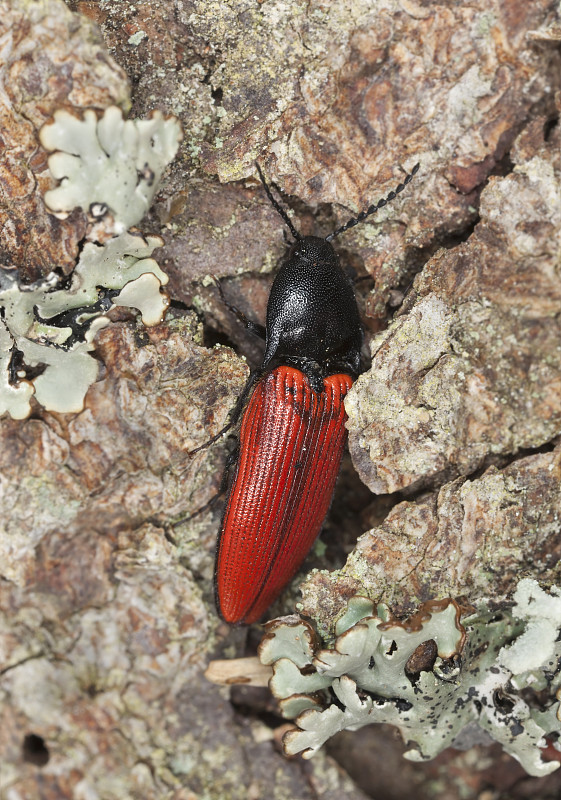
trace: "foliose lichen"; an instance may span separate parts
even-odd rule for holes
[[[99,364],[89,353],[94,349],[93,339],[97,331],[110,322],[105,313],[114,305],[126,305],[140,309],[144,324],[153,325],[160,321],[169,303],[167,296],[159,291],[168,279],[150,254],[163,241],[158,237],[146,237],[125,233],[101,245],[87,242],[69,282],[53,273],[46,279],[31,285],[19,285],[16,271],[0,270],[0,413],[9,413],[15,420],[29,416],[31,395],[47,409],[63,412],[80,412],[87,389],[97,379]]]
[[[124,120],[120,109],[112,105],[99,119],[94,110],[86,110],[82,119],[64,110],[55,111],[54,122],[43,126],[40,133],[40,141],[47,151],[53,151],[48,161],[51,174],[61,182],[58,187],[46,193],[44,199],[48,209],[63,219],[76,207],[80,207],[94,219],[111,217],[112,233],[119,234],[139,222],[150,206],[165,168],[175,156],[181,139],[181,126],[176,118],[166,119],[156,110],[148,120]]]
[[[296,718],[297,729],[285,734],[284,744],[287,754],[301,753],[310,758],[329,737],[344,729],[354,730],[371,723],[382,722],[396,725],[408,746],[406,758],[416,761],[432,759],[449,745],[465,747],[489,738],[499,742],[531,775],[542,776],[558,768],[558,761],[543,762],[540,749],[546,746],[546,736],[555,743],[561,731],[561,641],[561,590],[553,586],[549,595],[532,579],[521,580],[510,607],[495,611],[484,600],[475,607],[463,608],[454,600],[426,602],[414,616],[404,621],[397,620],[382,603],[376,610],[367,598],[353,597],[336,625],[337,639],[323,646],[310,624],[296,615],[269,622],[259,653],[262,663],[274,666],[270,686],[287,718]]]
[[[139,222],[150,205],[165,167],[175,156],[181,137],[181,128],[176,118],[166,119],[157,111],[149,120],[123,120],[121,109],[109,106],[99,120],[94,110],[87,110],[81,119],[66,111],[55,111],[54,121],[41,128],[40,139],[46,150],[57,150],[49,157],[49,166],[55,178],[61,179],[61,185],[45,194],[45,203],[51,211],[64,218],[78,205],[89,214],[90,226],[79,260],[70,278],[61,278],[55,270],[44,280],[26,285],[19,281],[16,269],[0,269],[0,414],[7,413],[17,420],[30,414],[32,396],[47,409],[62,412],[82,411],[85,392],[98,376],[98,362],[90,355],[97,330],[110,322],[105,313],[113,306],[126,306],[139,309],[144,325],[156,325],[161,321],[169,304],[168,296],[160,290],[169,280],[151,256],[153,250],[163,244],[159,236],[144,237],[126,230]]]

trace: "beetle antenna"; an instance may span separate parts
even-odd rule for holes
[[[270,188],[265,179],[258,162],[254,162],[262,183],[264,187],[269,200],[272,205],[282,218],[290,230],[290,231],[296,240],[301,240],[302,237],[295,228],[290,219],[287,213],[273,196]]]
[[[390,202],[399,194],[400,194],[411,181],[413,177],[419,170],[420,165],[418,162],[400,184],[384,198],[380,199],[377,203],[370,205],[366,210],[359,213],[357,217],[351,219],[345,224],[326,237],[325,241],[329,242],[337,236],[361,222],[369,216],[373,214]]]

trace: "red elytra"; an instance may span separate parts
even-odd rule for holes
[[[352,384],[352,378],[345,374],[330,375],[324,379],[325,392],[313,391],[306,375],[299,370],[288,366],[280,366],[268,373],[256,386],[243,416],[240,435],[240,456],[228,500],[218,544],[215,581],[218,608],[223,619],[230,624],[247,624],[258,620],[285,587],[301,565],[318,534],[330,504],[346,440],[344,399]]]

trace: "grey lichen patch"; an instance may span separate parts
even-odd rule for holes
[[[132,306],[141,310],[145,324],[157,324],[162,318],[168,305],[168,297],[161,293],[161,287],[167,283],[167,277],[150,256],[154,248],[161,244],[160,237],[142,237],[125,233],[102,246],[91,243],[86,244],[68,288],[61,288],[55,274],[49,279],[23,288],[18,282],[16,274],[10,271],[0,271],[0,306],[2,313],[0,324],[0,414],[9,413],[13,418],[22,419],[30,414],[32,396],[47,409],[62,412],[78,412],[82,409],[85,393],[98,376],[98,363],[90,354],[96,332],[109,322],[105,314],[113,304]]]
[[[0,80],[3,90],[0,106],[0,127],[2,131],[2,157],[0,165],[0,182],[2,189],[0,208],[0,250],[3,264],[17,266],[22,281],[29,283],[46,276],[55,266],[66,274],[72,270],[78,255],[79,242],[83,239],[87,221],[85,215],[77,211],[63,221],[48,213],[43,201],[43,193],[55,185],[42,150],[37,147],[38,132],[57,109],[73,110],[78,116],[85,108],[102,109],[113,104],[127,110],[131,105],[127,75],[108,53],[98,28],[92,20],[71,12],[63,0],[11,0],[0,4],[0,38],[3,43],[0,55]]]
[[[525,579],[520,582],[514,595],[515,607],[513,612],[516,617],[526,622],[526,628],[522,636],[501,650],[499,657],[500,664],[517,675],[540,669],[541,665],[554,659],[556,655],[556,643],[561,615],[561,589],[552,585],[549,596],[545,594],[533,580]],[[531,683],[535,683],[539,679],[535,678]]]
[[[169,298],[160,292],[162,283],[154,273],[145,273],[135,280],[127,284],[113,300],[113,304],[136,308],[141,312],[142,322],[148,326],[156,325],[161,321],[164,313],[169,304]]]
[[[160,290],[169,280],[150,256],[154,248],[164,244],[159,237],[143,238],[125,231],[140,221],[150,205],[165,167],[175,156],[181,137],[181,127],[175,118],[166,119],[157,111],[147,120],[124,120],[120,109],[110,105],[99,120],[95,111],[88,109],[81,118],[62,109],[54,112],[54,121],[42,127],[39,138],[46,149],[54,152],[48,160],[52,174],[62,182],[57,188],[46,192],[44,198],[47,207],[64,220],[79,206],[89,217],[87,243],[73,272],[69,287],[63,287],[55,273],[33,285],[22,286],[15,272],[5,271],[0,275],[0,305],[2,312],[0,339],[0,412],[22,420],[31,412],[31,395],[48,410],[75,412],[82,410],[86,391],[98,376],[98,362],[90,356],[96,332],[109,322],[105,314],[113,304],[137,308],[145,325],[161,323],[170,299]]]
[[[416,615],[402,622],[388,615],[387,607],[375,609],[364,598],[351,600],[355,608],[346,614],[350,623],[360,607],[364,616],[339,635],[329,647],[311,646],[315,635],[308,623],[281,619],[271,622],[259,652],[262,663],[273,664],[274,674],[270,684],[286,715],[292,716],[308,703],[309,708],[297,716],[298,729],[285,735],[284,743],[287,754],[301,752],[308,758],[334,734],[344,729],[354,730],[371,723],[388,723],[397,726],[409,748],[404,756],[415,761],[432,759],[462,735],[464,746],[476,727],[483,730],[521,763],[528,773],[538,776],[553,772],[560,764],[542,761],[540,749],[546,745],[545,737],[561,733],[561,716],[558,695],[561,684],[561,642],[557,641],[561,623],[560,590],[554,587],[549,595],[531,578],[520,581],[513,605],[497,614],[482,600],[475,609],[463,609],[451,600],[424,604]],[[544,619],[549,627],[536,648],[536,638],[542,631]],[[302,664],[302,642],[307,642],[305,660]]]
[[[54,177],[60,181],[60,186],[45,193],[45,203],[53,213],[63,219],[76,207],[82,207],[96,222],[110,214],[111,221],[105,224],[108,233],[119,234],[140,222],[151,203],[164,170],[176,154],[182,134],[179,122],[174,118],[165,119],[160,112],[154,112],[148,120],[124,120],[120,108],[108,107],[99,120],[94,110],[86,110],[82,119],[64,110],[55,112],[53,123],[43,126],[40,133],[41,144],[49,151],[55,151],[49,158],[49,167]]]

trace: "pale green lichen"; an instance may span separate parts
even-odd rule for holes
[[[45,203],[51,211],[61,217],[66,217],[75,207],[80,207],[94,219],[100,219],[110,214],[113,220],[112,233],[119,234],[140,222],[151,203],[164,170],[176,154],[182,134],[179,122],[176,118],[165,119],[160,112],[154,112],[151,118],[146,120],[124,120],[120,109],[114,106],[106,109],[100,120],[93,110],[85,110],[83,120],[64,110],[55,111],[53,123],[43,126],[40,133],[41,144],[49,151],[55,151],[49,158],[49,167],[54,177],[61,181],[59,187],[45,193]]]
[[[337,639],[323,650],[310,625],[295,616],[271,622],[260,649],[261,662],[274,665],[270,685],[287,717],[295,717],[299,729],[285,736],[285,751],[310,757],[329,737],[344,729],[355,730],[370,723],[383,722],[397,726],[409,748],[405,757],[418,761],[432,758],[450,745],[477,742],[483,732],[503,745],[505,750],[519,760],[528,773],[538,776],[554,771],[560,764],[542,761],[540,749],[546,745],[545,737],[561,733],[560,705],[557,696],[561,687],[561,643],[558,636],[561,625],[561,591],[554,587],[548,596],[533,579],[521,580],[512,607],[499,613],[491,611],[485,601],[460,619],[461,608],[452,600],[424,605],[419,613],[403,623],[390,616],[387,607],[379,606],[375,615],[372,603],[364,598],[353,598],[339,620]]]
[[[163,241],[158,237],[143,238],[125,231],[139,222],[149,207],[165,168],[175,155],[182,135],[179,122],[156,111],[149,120],[124,120],[120,108],[109,107],[100,119],[93,110],[86,110],[82,119],[64,110],[55,112],[54,121],[40,129],[40,140],[44,147],[53,152],[49,159],[49,166],[54,177],[61,181],[59,186],[44,195],[48,209],[63,218],[80,206],[99,227],[89,225],[88,238],[67,287],[54,271],[49,278],[30,286],[20,285],[16,272],[0,270],[0,414],[7,413],[18,420],[30,414],[32,396],[47,409],[62,412],[80,412],[87,389],[98,377],[98,363],[90,354],[96,332],[109,322],[105,314],[113,304],[139,309],[145,326],[161,322],[170,300],[160,289],[169,280],[150,255]],[[105,244],[99,245],[92,242],[97,238]]]
[[[85,393],[98,376],[98,363],[89,353],[93,348],[93,339],[98,329],[109,323],[105,314],[112,304],[129,306],[140,309],[145,324],[155,324],[160,321],[168,305],[168,297],[159,290],[169,280],[150,255],[163,241],[158,237],[146,237],[125,233],[108,241],[105,245],[86,244],[67,288],[61,288],[57,275],[30,286],[21,286],[14,271],[0,271],[0,411],[18,419],[26,418],[31,410],[30,401],[32,396],[47,409],[63,412],[78,412],[82,409]],[[39,368],[42,373],[28,379]]]
[[[502,666],[517,674],[539,670],[541,665],[551,660],[556,653],[556,641],[559,631],[561,616],[561,590],[555,586],[551,587],[551,594],[547,595],[532,581],[527,579],[520,582],[514,595],[515,606],[512,613],[518,618],[525,621],[526,627],[524,633],[515,641],[502,649],[498,656]]]

